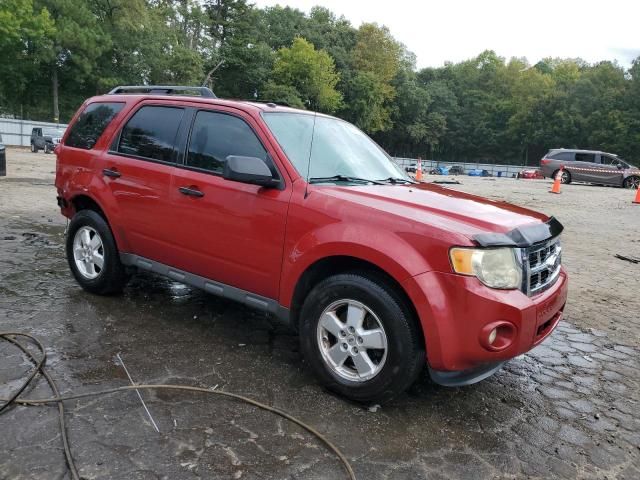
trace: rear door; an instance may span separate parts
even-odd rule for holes
[[[292,189],[280,172],[285,171],[276,165],[271,147],[259,124],[246,113],[232,108],[217,107],[213,109],[198,109],[195,113],[184,163],[175,169],[171,190],[173,226],[178,244],[175,267],[272,299],[278,296],[287,212]],[[221,177],[228,155],[235,155],[261,158],[268,164],[274,176],[280,179],[282,188],[269,188],[227,180]]]
[[[33,142],[36,147],[40,149],[44,149],[45,145],[44,136],[43,138],[42,128],[34,128],[32,131],[32,136]]]
[[[120,236],[126,240],[126,253],[134,253],[164,263],[170,263],[174,228],[167,216],[169,209],[169,189],[180,143],[179,132],[186,114],[186,110],[178,106],[149,101],[141,104],[131,112],[111,144],[109,149],[100,159],[96,171],[101,174],[114,201]]]
[[[597,161],[595,153],[587,152],[575,152],[575,161],[573,164],[573,168],[569,170],[572,176],[572,180],[588,182],[594,182],[594,178],[596,178],[595,171],[598,167]]]
[[[570,151],[558,151],[546,155],[541,164],[542,173],[547,177],[552,178],[554,172],[563,167],[570,172],[574,180],[578,180],[573,173],[572,167],[575,167],[575,153]]]

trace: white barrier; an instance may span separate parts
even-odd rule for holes
[[[66,128],[68,124],[61,124],[6,118],[0,118],[0,134],[5,145],[14,146],[30,146],[30,142],[31,132],[34,127],[48,128]]]
[[[453,166],[459,166],[463,168],[465,174],[474,169],[486,170],[494,176],[498,176],[498,171],[502,177],[511,177],[524,169],[536,169],[536,166],[512,165],[490,164],[475,162],[447,162],[423,159],[421,160],[423,172],[427,173],[432,169],[441,166],[449,168]],[[407,166],[415,167],[417,163],[417,159],[405,158],[394,158],[394,161],[404,170]]]

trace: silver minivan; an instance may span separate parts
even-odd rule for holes
[[[552,149],[541,159],[540,170],[545,177],[554,178],[561,167],[564,167],[561,179],[562,183],[568,184],[575,181],[637,189],[640,185],[640,169],[630,164],[614,154],[598,151],[570,149]]]

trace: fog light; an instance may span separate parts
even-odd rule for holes
[[[492,346],[497,336],[497,328],[494,328],[490,333],[488,339],[488,343]]]
[[[497,352],[502,351],[510,347],[516,339],[517,329],[514,324],[507,321],[496,321],[484,326],[479,333],[478,341],[486,349],[493,352]]]

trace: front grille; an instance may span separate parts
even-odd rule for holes
[[[546,242],[534,245],[525,249],[526,272],[525,283],[526,293],[531,296],[540,293],[553,285],[559,276],[561,264],[561,252],[562,250],[559,236]]]

